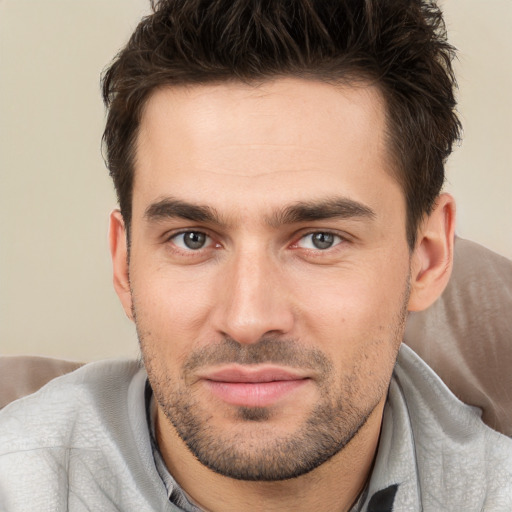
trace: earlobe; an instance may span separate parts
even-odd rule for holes
[[[430,215],[425,218],[418,232],[418,236],[411,262],[411,292],[409,302],[409,311],[417,311],[426,309],[442,294],[450,278],[453,262],[455,219],[455,203],[453,197],[448,194],[441,194],[438,198],[434,209]]]
[[[119,210],[113,210],[110,215],[109,238],[109,242],[113,268],[113,281],[115,290],[122,304],[124,310],[129,319],[133,321],[131,292],[130,287],[128,257],[126,231],[123,218]]]

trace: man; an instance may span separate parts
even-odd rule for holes
[[[459,402],[411,350],[400,348],[407,311],[426,309],[443,292],[451,271],[455,209],[453,198],[441,192],[444,162],[459,131],[453,94],[452,49],[445,40],[441,15],[435,5],[413,0],[322,1],[170,0],[157,3],[154,15],[144,19],[104,76],[104,97],[109,111],[104,137],[108,162],[121,207],[111,215],[110,239],[116,291],[139,336],[144,367],[128,360],[91,364],[5,409],[0,419],[0,502],[5,510],[183,510],[187,511],[292,510],[324,511],[510,510],[512,506],[512,443],[482,424],[477,412]]]

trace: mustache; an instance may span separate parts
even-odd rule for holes
[[[242,344],[229,337],[224,337],[221,342],[206,346],[190,354],[187,358],[183,367],[184,373],[192,372],[203,366],[230,364],[250,365],[270,363],[296,368],[320,371],[324,374],[332,373],[333,364],[325,354],[318,349],[306,347],[293,339],[285,339],[267,336],[252,344]]]

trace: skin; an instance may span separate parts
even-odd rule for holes
[[[156,421],[158,444],[169,470],[195,503],[207,510],[349,510],[367,481],[377,448],[386,393],[403,332],[406,311],[427,308],[441,293],[449,279],[453,249],[454,205],[452,197],[441,195],[434,211],[419,226],[417,247],[411,252],[407,244],[405,201],[402,189],[393,176],[386,142],[385,105],[377,88],[369,86],[337,86],[287,77],[255,86],[237,83],[161,89],[152,94],[143,113],[137,144],[129,263],[123,219],[118,211],[112,213],[110,237],[116,290],[128,316],[136,321],[143,357],[157,401]],[[291,372],[298,386],[268,402],[246,407],[231,403],[211,390],[211,372],[234,368]],[[310,457],[323,424],[335,438],[329,452],[313,469],[295,468],[296,476],[278,478],[276,471],[304,455]],[[194,416],[203,451],[252,473],[253,481],[196,458],[184,439],[193,426],[186,422]],[[182,230],[207,235],[204,245],[194,250],[186,246]],[[323,242],[327,233],[333,235],[331,247],[317,248],[312,237],[316,233]],[[310,424],[317,417],[323,418],[316,430]]]

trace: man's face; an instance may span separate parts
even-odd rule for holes
[[[410,256],[405,234],[405,201],[401,188],[392,176],[385,137],[385,111],[379,92],[373,87],[343,87],[296,79],[281,79],[255,87],[238,83],[162,89],[150,96],[141,123],[136,156],[129,270],[132,303],[124,306],[133,310],[145,364],[158,404],[158,428],[161,436],[174,431],[203,464],[224,475],[249,480],[277,480],[300,475],[327,461],[354,437],[365,422],[379,420],[402,333],[408,297]]]

